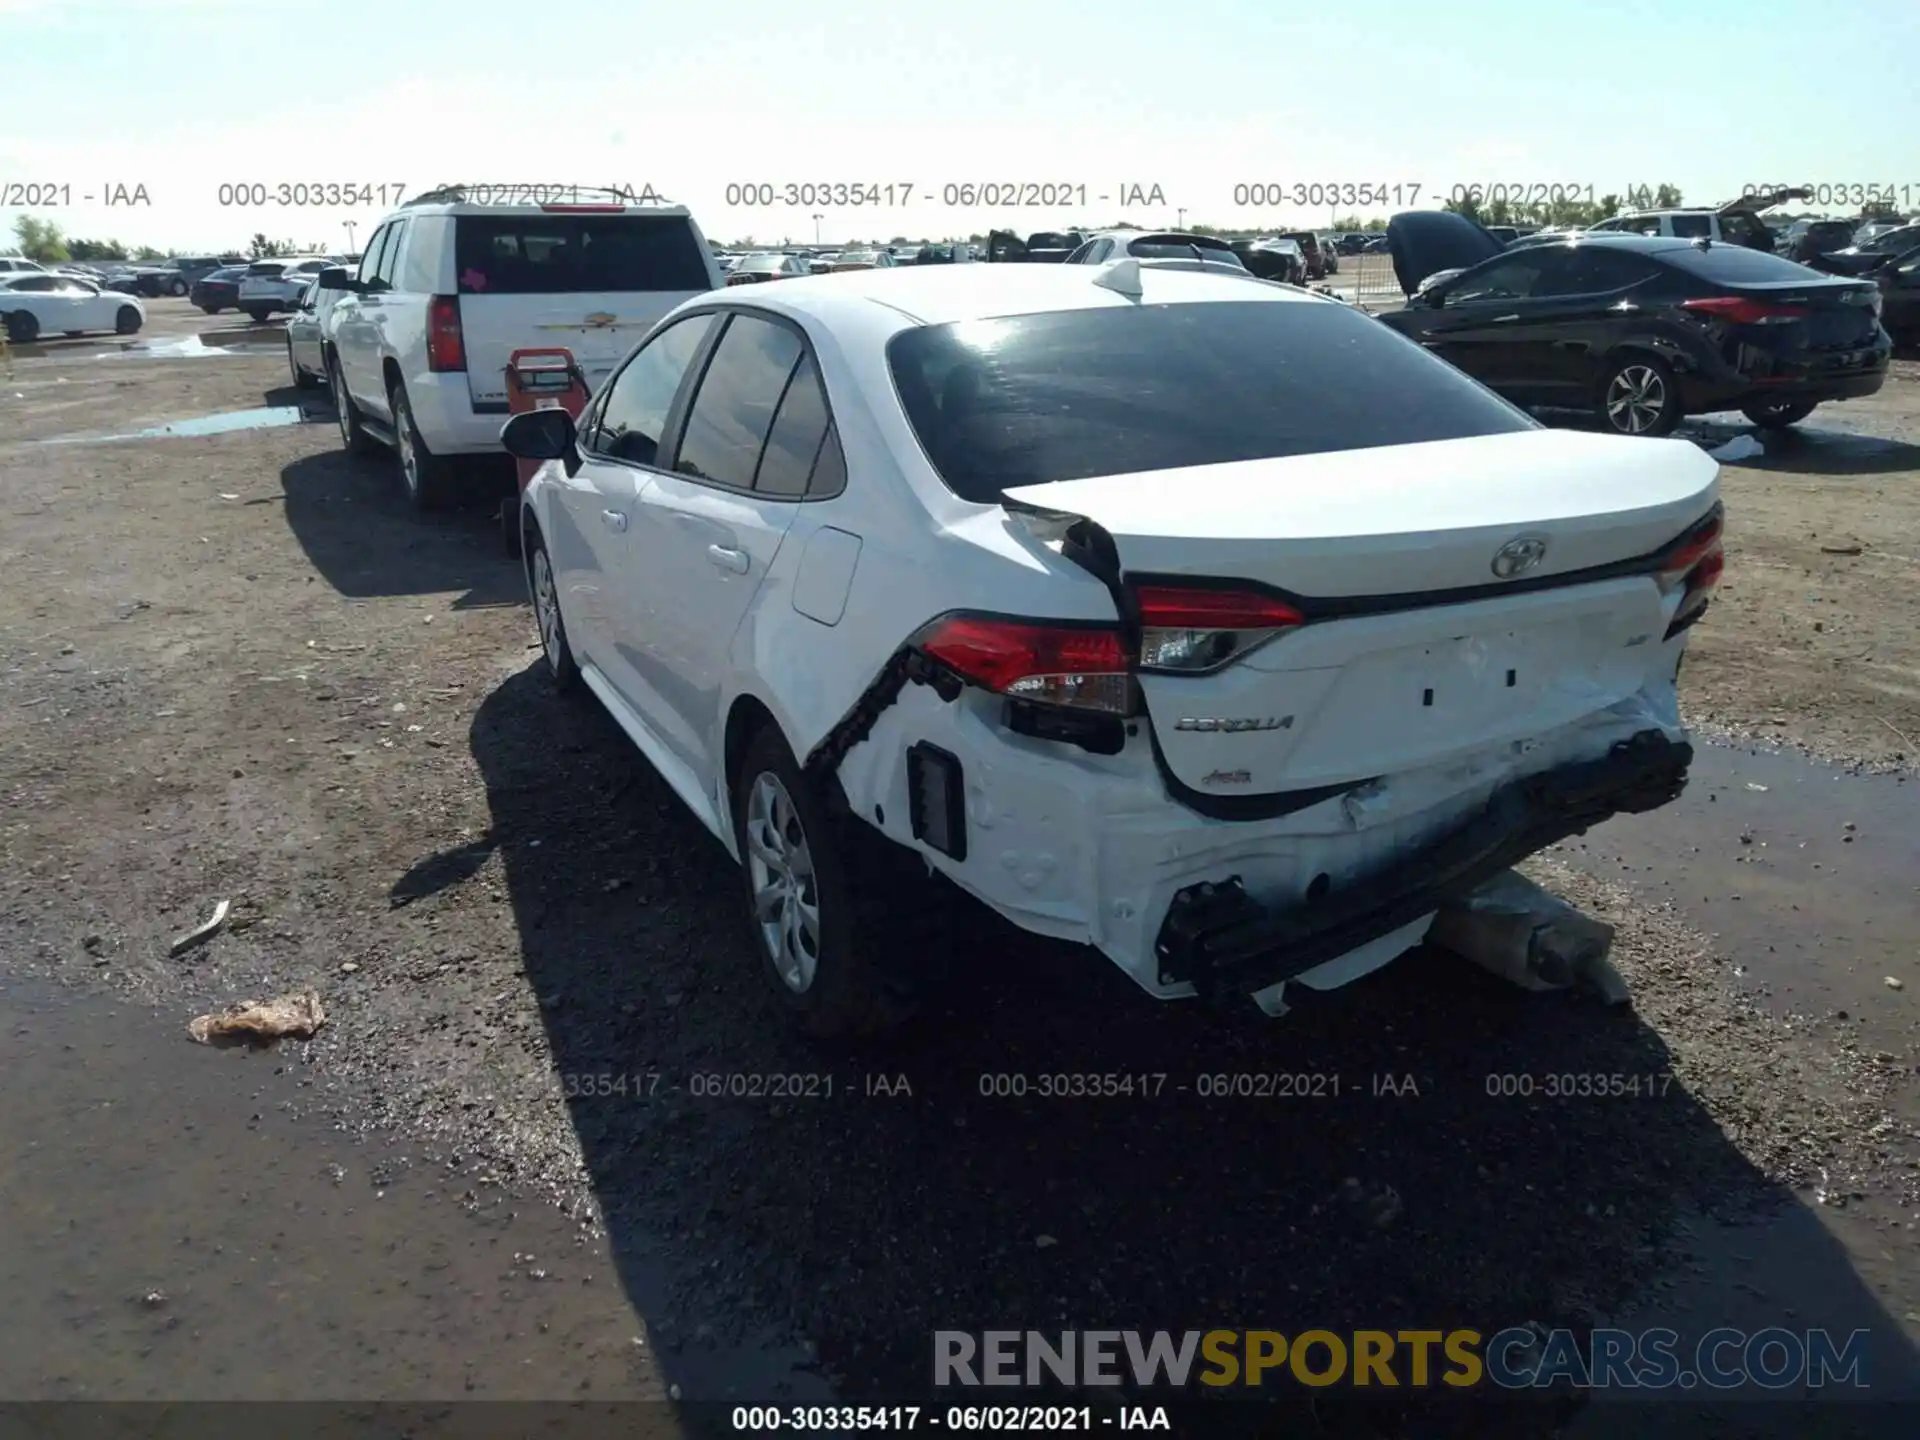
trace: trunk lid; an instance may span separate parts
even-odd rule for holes
[[[1395,216],[1388,222],[1386,239],[1397,279],[1407,297],[1416,293],[1422,281],[1438,271],[1467,269],[1505,250],[1503,243],[1483,226],[1465,216],[1445,211],[1410,211]]]
[[[683,301],[703,291],[652,294],[609,292],[553,296],[463,294],[459,297],[462,332],[466,348],[470,397],[477,403],[505,403],[507,396],[505,373],[512,352],[521,348],[564,346],[572,352],[591,389],[595,389],[659,319]]]
[[[1797,330],[1806,350],[1849,350],[1872,345],[1878,333],[1880,288],[1874,280],[1811,278],[1807,280],[1729,287],[1729,293],[1771,304],[1803,308],[1807,313],[1802,319],[1785,322]]]
[[[1661,659],[1667,600],[1648,574],[1580,574],[1653,554],[1711,509],[1719,466],[1691,444],[1541,429],[1484,437],[1080,480],[1008,490],[1013,502],[1085,517],[1111,536],[1126,582],[1248,582],[1290,595],[1310,621],[1208,675],[1141,674],[1141,690],[1166,767],[1186,787],[1224,799],[1351,782],[1440,762],[1490,744],[1527,739],[1623,700],[1641,688]],[[1501,555],[1533,560],[1503,577],[1494,562]]]
[[[506,402],[505,368],[515,349],[562,346],[572,351],[590,386],[596,387],[657,321],[683,301],[722,286],[720,272],[691,218],[682,210],[632,206],[553,205],[534,208],[486,209],[455,215],[453,258],[471,400],[480,405]]]

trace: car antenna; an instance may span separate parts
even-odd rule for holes
[[[1115,261],[1103,267],[1094,278],[1094,284],[1132,298],[1140,298],[1143,293],[1140,262],[1136,259],[1128,258]]]

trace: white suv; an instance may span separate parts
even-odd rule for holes
[[[320,271],[339,262],[325,257],[280,257],[252,262],[242,277],[237,291],[237,306],[257,323],[262,323],[279,313],[290,313],[296,309],[301,297]]]
[[[661,323],[581,413],[536,409],[502,427],[508,450],[540,464],[522,500],[523,552],[547,667],[559,684],[584,683],[741,867],[740,906],[774,989],[814,1035],[870,1030],[910,1009],[943,939],[928,868],[1029,931],[1096,947],[1156,998],[1249,996],[1279,1014],[1289,989],[1344,985],[1416,944],[1445,904],[1530,853],[1619,812],[1652,809],[1678,795],[1690,757],[1674,686],[1684,647],[1722,569],[1716,463],[1691,443],[1551,430],[1380,323],[1331,299],[1223,271],[1115,264],[913,266],[735,288],[687,302]]]
[[[624,195],[608,203],[482,204],[460,186],[426,193],[383,221],[371,235],[358,270],[326,321],[326,359],[345,445],[359,453],[383,444],[397,450],[408,495],[420,509],[435,508],[456,498],[455,457],[501,453],[500,428],[509,411],[505,369],[515,348],[563,346],[572,351],[590,385],[603,378],[662,315],[690,297],[721,287],[722,275],[701,232],[685,207],[633,204]]]

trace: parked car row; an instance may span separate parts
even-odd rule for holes
[[[1797,424],[1823,403],[1874,394],[1884,383],[1892,347],[1882,319],[1886,296],[1876,282],[1826,275],[1756,246],[1710,238],[1596,229],[1559,239],[1509,246],[1466,217],[1435,211],[1396,216],[1388,228],[1395,270],[1409,303],[1380,319],[1519,405],[1584,409],[1609,428],[1628,435],[1665,436],[1687,415],[1739,409],[1754,423],[1769,428]]]

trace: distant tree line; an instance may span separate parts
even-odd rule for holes
[[[99,240],[67,237],[56,223],[24,214],[15,220],[13,230],[17,252],[23,257],[44,264],[97,261],[152,262],[167,259],[169,253],[150,246],[130,247],[117,240]],[[250,260],[285,255],[312,255],[332,253],[331,248],[318,241],[301,247],[290,239],[270,240],[262,233],[255,233],[245,250]]]

